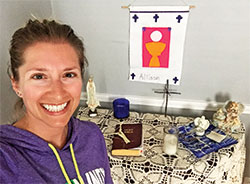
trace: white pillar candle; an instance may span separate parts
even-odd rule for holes
[[[163,151],[165,153],[169,155],[173,155],[176,154],[178,145],[178,139],[176,134],[170,134],[166,133],[164,138]]]

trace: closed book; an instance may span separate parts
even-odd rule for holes
[[[111,153],[112,155],[123,156],[140,156],[142,153],[143,149],[142,145],[143,141],[142,128],[142,124],[122,124],[122,131],[130,142],[126,144],[126,143],[122,137],[116,134],[113,139],[112,149]],[[116,131],[114,132],[118,133],[120,128],[120,127],[118,124],[116,127]]]

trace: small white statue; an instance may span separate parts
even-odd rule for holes
[[[97,99],[96,94],[96,90],[95,85],[93,80],[93,76],[91,76],[88,81],[87,84],[86,88],[87,94],[87,102],[86,102],[90,110],[90,115],[92,111],[94,114],[96,111],[96,107],[100,106],[99,100]]]
[[[200,116],[202,117],[198,117],[194,119],[194,123],[196,128],[195,130],[197,135],[200,136],[204,135],[205,131],[209,127],[210,123],[206,118],[205,120],[205,116]]]
[[[225,112],[224,114],[223,108],[219,108],[216,113],[213,114],[213,123],[216,127],[221,128],[222,128],[222,126],[226,117]]]
[[[223,107],[218,109],[216,113],[213,116],[213,121],[214,125],[221,129],[226,131],[227,132],[236,132],[239,130],[241,123],[239,117],[239,116],[244,110],[244,105],[240,103],[232,101],[227,101]]]

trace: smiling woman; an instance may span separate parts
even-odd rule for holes
[[[60,148],[65,144],[66,136],[65,132],[59,129],[53,130],[56,128],[67,129],[67,124],[72,114],[73,114],[79,103],[80,99],[82,84],[81,71],[77,55],[73,47],[66,43],[60,43],[38,42],[29,47],[24,51],[23,58],[25,62],[19,67],[19,81],[12,79],[13,89],[22,95],[26,110],[25,116],[14,124],[15,127],[28,130],[43,138],[47,141],[53,143]],[[58,140],[53,136],[47,136],[49,128],[55,133],[60,130],[60,139],[58,136]]]
[[[43,22],[30,20],[24,28],[21,28],[15,32],[12,38],[10,50],[11,63],[10,66],[11,71],[10,76],[13,89],[20,98],[21,104],[25,106],[24,115],[11,125],[2,125],[0,131],[0,150],[1,154],[0,163],[1,167],[0,176],[0,181],[4,183],[91,183],[96,180],[98,183],[112,183],[106,148],[103,136],[100,130],[94,123],[81,121],[71,116],[79,104],[82,86],[82,74],[84,70],[86,62],[83,44],[68,25],[63,25],[53,21],[44,20]],[[90,172],[95,173],[93,178],[88,177]],[[104,172],[94,172],[100,170]]]

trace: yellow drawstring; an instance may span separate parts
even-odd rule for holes
[[[73,146],[74,145],[70,144],[70,148],[71,154],[75,168],[77,175],[78,178],[80,182],[80,184],[84,184],[83,180],[80,174],[77,163],[75,158],[74,149],[73,151]]]
[[[52,144],[48,143],[49,146],[52,150],[56,157],[62,172],[68,184],[72,184],[70,180],[64,167],[60,157],[56,149]],[[75,157],[74,153],[73,146],[74,145],[70,144],[70,148],[72,159],[74,164],[78,179],[80,182],[80,184],[84,184],[84,182],[80,174],[77,163]]]

